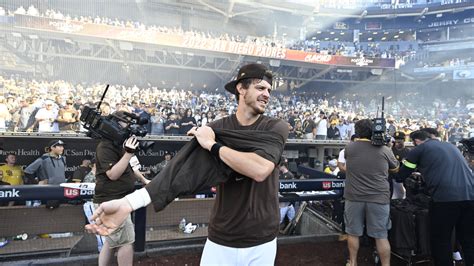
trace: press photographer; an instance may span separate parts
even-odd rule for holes
[[[415,146],[407,155],[398,174],[397,180],[401,182],[411,175],[416,169],[424,178],[426,189],[432,200],[429,207],[431,253],[436,265],[452,265],[452,247],[451,238],[454,226],[462,247],[465,265],[474,265],[474,231],[472,221],[474,221],[474,179],[473,174],[462,154],[454,145],[433,138],[425,131],[419,130],[411,133],[410,136]]]

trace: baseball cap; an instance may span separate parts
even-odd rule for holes
[[[236,85],[240,82],[245,79],[253,78],[258,79],[265,80],[272,85],[272,81],[273,75],[271,72],[265,65],[256,63],[251,63],[253,64],[248,64],[241,67],[235,80],[232,81],[226,84],[225,87],[226,90],[233,94],[236,94],[237,90],[236,89]]]
[[[48,147],[50,147],[50,148],[52,147],[59,146],[63,146],[66,144],[61,140],[52,140],[48,143]]]
[[[337,159],[333,159],[329,161],[328,164],[328,165],[333,167],[337,167]]]
[[[406,134],[404,132],[398,131],[394,133],[394,136],[393,136],[395,140],[405,140]]]
[[[43,104],[48,105],[52,105],[55,103],[51,100],[47,100],[43,102],[45,103]]]

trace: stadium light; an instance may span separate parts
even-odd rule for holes
[[[281,62],[280,60],[276,60],[272,59],[270,60],[269,61],[269,65],[273,67],[280,67],[281,63]]]
[[[425,15],[428,11],[428,7],[425,7],[420,14],[420,16],[421,16]]]
[[[124,51],[133,51],[133,44],[128,42],[124,42],[120,41],[119,44],[119,48]]]

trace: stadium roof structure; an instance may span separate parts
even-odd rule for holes
[[[18,15],[8,24],[0,24],[4,36],[0,49],[8,52],[20,61],[26,62],[42,75],[61,77],[68,68],[72,76],[81,73],[85,78],[99,73],[103,76],[112,78],[106,69],[113,69],[123,77],[133,72],[134,78],[146,81],[155,76],[167,76],[180,80],[184,75],[190,80],[205,79],[220,84],[226,83],[243,63],[254,61],[268,64],[277,75],[276,80],[295,83],[300,86],[313,82],[360,84],[421,84],[427,81],[422,79],[410,79],[394,70],[393,66],[385,67],[381,59],[343,57],[322,55],[309,54],[302,60],[291,60],[291,58],[277,56],[282,51],[270,52],[271,56],[261,56],[257,53],[245,53],[238,49],[231,51],[215,49],[202,49],[193,45],[184,45],[185,42],[171,42],[169,36],[162,37],[158,35],[150,42],[151,37],[146,34],[108,25],[85,23],[74,21],[57,21],[43,17],[31,17]],[[173,1],[169,0],[84,0],[78,1],[58,0],[48,4],[48,8],[65,8],[63,12],[78,12],[92,16],[106,16],[93,12],[105,12],[104,7],[110,6],[114,12],[121,8],[125,15],[131,6],[138,10],[129,11],[132,21],[134,16],[145,20],[153,16],[158,17],[167,13],[174,14],[186,24],[186,19],[209,17],[202,23],[197,23],[203,28],[226,23],[243,24],[242,30],[248,29],[250,33],[255,33],[255,28],[276,28],[276,22],[282,22],[277,26],[293,30],[315,23],[311,17],[325,18],[329,21],[338,21],[337,17],[331,17],[332,12],[348,17],[352,16],[367,19],[387,11],[393,14],[427,14],[437,8],[462,10],[473,8],[473,1],[467,0],[455,6],[439,4],[421,9],[417,7],[391,8],[360,6],[342,8],[327,5],[344,1],[305,1],[301,0],[281,1],[259,0],[200,0],[196,1],[186,0]],[[206,41],[212,44],[220,44],[214,40]],[[243,48],[248,50],[244,43],[239,43]],[[174,76],[174,72],[187,74]],[[82,10],[72,10],[76,7],[82,7]],[[356,3],[368,1],[353,1]]]
[[[216,1],[204,0],[183,0],[179,1],[165,0],[143,0],[142,3],[164,7],[181,11],[186,10],[190,10],[200,12],[213,12],[221,15],[227,19],[225,20],[245,16],[250,19],[265,19],[265,15],[273,12],[306,17],[319,17],[324,16],[362,19],[367,18],[407,16],[419,16],[449,12],[459,12],[471,9],[474,9],[474,0],[450,1],[435,0],[428,3],[412,4],[408,3],[392,4],[391,1],[385,1],[356,0],[352,1],[338,0],[220,0]]]

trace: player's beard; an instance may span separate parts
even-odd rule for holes
[[[247,106],[249,106],[254,112],[257,115],[263,114],[265,112],[266,106],[262,106],[263,103],[260,103],[259,101],[264,99],[262,95],[258,96],[257,99],[254,99],[247,94],[244,95],[244,100]]]

